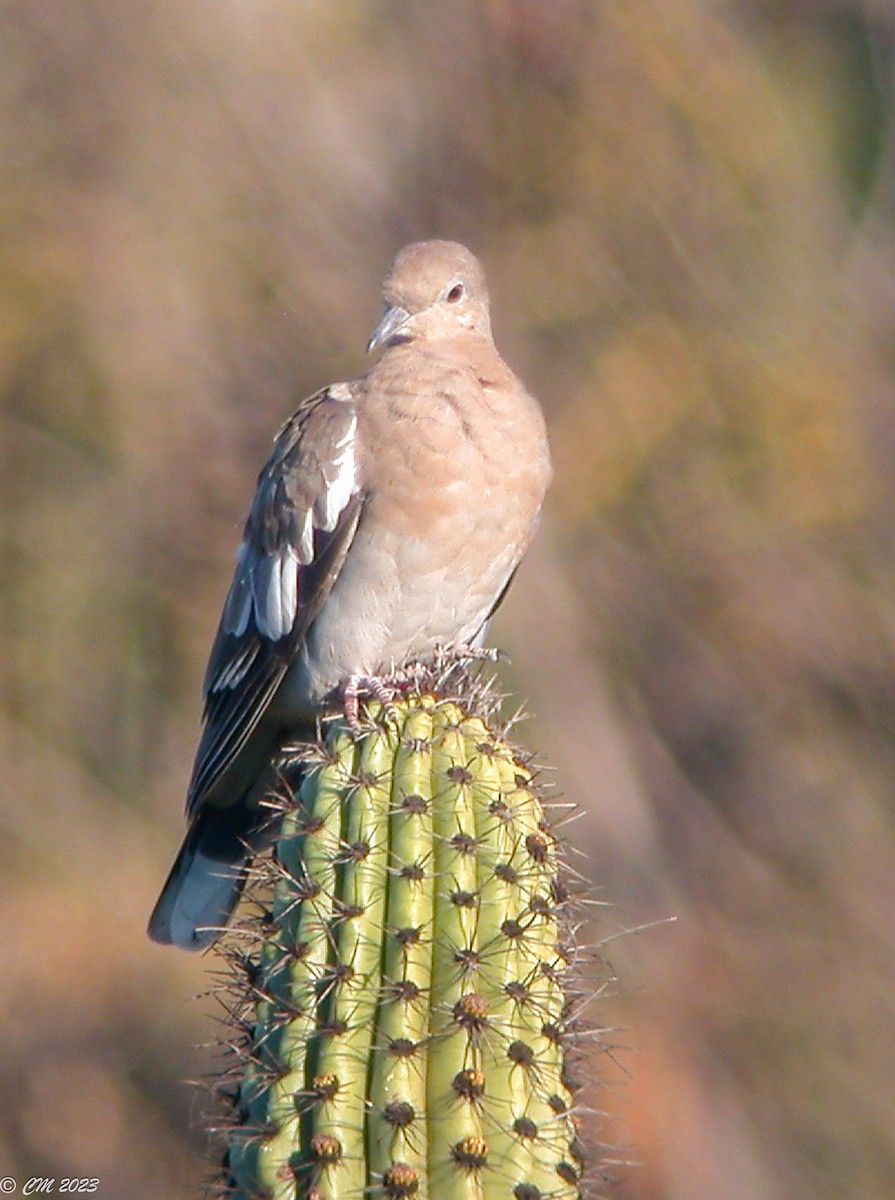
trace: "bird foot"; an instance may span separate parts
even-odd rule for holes
[[[396,672],[386,676],[381,676],[358,674],[350,676],[342,687],[342,696],[345,718],[352,731],[356,732],[361,728],[360,711],[360,701],[362,697],[370,696],[382,705],[383,717],[390,718],[394,716],[394,700],[401,682],[397,677],[404,673]]]
[[[498,648],[467,645],[454,645],[447,647],[439,647],[431,661],[416,661],[382,675],[354,674],[347,679],[342,688],[342,698],[344,714],[349,727],[356,732],[361,728],[360,703],[362,698],[371,697],[382,705],[382,715],[386,720],[395,718],[394,700],[400,693],[419,685],[431,670],[433,664],[440,669],[471,660],[497,662],[503,655]]]

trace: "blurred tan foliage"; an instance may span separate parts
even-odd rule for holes
[[[543,401],[551,423],[558,474],[546,523],[496,629],[514,659],[508,678],[538,715],[526,737],[557,765],[560,788],[586,812],[569,831],[606,900],[593,935],[677,917],[605,948],[622,981],[599,1011],[629,1078],[600,1078],[591,1094],[612,1115],[627,1200],[881,1200],[895,1180],[895,755],[893,482],[895,254],[892,137],[895,10],[879,0],[550,0],[300,0],[87,1],[11,0],[0,16],[0,495],[3,1013],[0,1175],[99,1176],[101,1196],[153,1200],[187,1194],[204,1173],[202,1135],[189,1122],[203,1102],[178,1081],[210,1070],[211,1006],[183,1001],[209,985],[208,964],[148,944],[142,925],[180,835],[180,806],[198,725],[198,684],[251,485],[273,431],[303,393],[359,371],[385,265],[400,243],[434,234],[468,241],[490,270],[499,345]]]

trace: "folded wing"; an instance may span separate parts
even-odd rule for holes
[[[194,813],[232,763],[263,716],[306,632],[333,585],[355,533],[362,506],[356,468],[356,414],[348,384],[327,388],[307,399],[278,433],[272,454],[259,477],[233,579],[210,656],[204,684],[204,725],[188,795],[187,810]]]

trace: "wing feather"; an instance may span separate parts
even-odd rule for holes
[[[357,477],[355,442],[357,422],[349,386],[338,385],[308,398],[278,434],[271,457],[261,472],[232,581],[209,660],[203,689],[205,700],[204,725],[188,796],[188,811],[193,812],[230,767],[268,707],[307,630],[335,581],[357,526],[363,502]]]

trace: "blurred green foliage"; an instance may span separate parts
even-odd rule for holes
[[[467,240],[489,267],[499,345],[546,406],[558,470],[547,520],[495,631],[514,659],[509,678],[538,714],[527,739],[557,765],[560,788],[586,811],[570,832],[610,908],[594,935],[675,915],[677,922],[611,943],[620,991],[596,1016],[617,1027],[627,1081],[594,1080],[593,1102],[613,1115],[626,1200],[881,1200],[895,1180],[895,742],[893,738],[895,245],[892,137],[895,12],[879,0],[642,0],[641,4],[576,0],[357,0],[196,0],[192,3],[10,0],[0,15],[0,821],[4,1101],[0,1105],[0,1175],[99,1176],[102,1196],[152,1200],[187,1194],[204,1172],[199,1098],[177,1081],[210,1071],[208,1007],[182,998],[209,985],[208,965],[150,945],[142,927],[175,845],[198,719],[198,686],[253,478],[276,426],[305,392],[363,369],[362,345],[379,312],[378,282],[395,248],[419,236]]]

